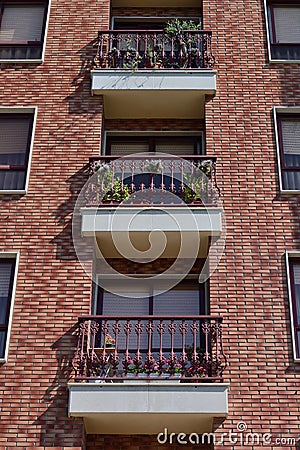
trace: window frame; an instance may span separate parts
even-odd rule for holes
[[[36,124],[37,114],[37,106],[32,107],[0,107],[0,115],[7,115],[11,114],[15,116],[17,115],[20,116],[21,114],[30,115],[32,116],[31,133],[28,137],[27,148],[27,163],[25,177],[24,189],[4,190],[0,190],[0,195],[15,194],[15,195],[26,194],[28,190],[29,181],[31,165],[32,154]],[[2,167],[3,167],[3,170],[10,170],[2,166],[0,166],[0,171]],[[14,170],[13,167],[12,165],[12,170]]]
[[[279,183],[280,192],[283,194],[300,194],[300,189],[295,190],[293,189],[286,189],[283,184],[283,172],[291,170],[300,172],[300,167],[294,166],[285,166],[284,155],[281,126],[280,120],[283,117],[287,119],[293,119],[298,118],[300,121],[300,107],[274,107],[273,110],[275,137],[277,156]]]
[[[14,264],[13,273],[10,282],[10,304],[9,311],[6,323],[7,324],[5,328],[7,332],[6,339],[5,349],[3,358],[0,357],[0,364],[7,362],[8,358],[9,349],[11,332],[13,313],[15,299],[16,291],[17,280],[19,261],[20,253],[18,250],[13,252],[0,252],[0,259],[9,260],[14,260]],[[3,327],[0,327],[1,332]]]
[[[13,5],[40,5],[44,6],[44,13],[42,29],[42,36],[41,41],[16,41],[15,46],[25,47],[29,45],[34,46],[40,46],[41,50],[41,54],[40,58],[24,59],[16,59],[10,58],[0,59],[0,64],[5,63],[40,63],[44,61],[44,57],[46,45],[46,39],[48,30],[51,0],[9,0],[5,1],[0,1],[0,29],[3,10],[5,6],[10,4]],[[10,42],[0,41],[0,46],[13,47],[13,43]]]
[[[206,283],[199,283],[199,282],[196,276],[189,276],[184,279],[174,286],[175,290],[178,285],[186,283],[191,283],[195,284],[195,291],[198,291],[199,297],[199,315],[205,315],[207,307],[207,290]],[[104,294],[105,290],[97,283],[95,296],[95,300],[93,308],[93,313],[100,316],[103,315],[103,306]],[[148,315],[155,317],[157,316],[153,312],[154,303],[153,301],[154,297],[152,289],[151,293],[149,290],[148,303]],[[97,280],[100,278],[106,278],[105,275],[97,275]],[[133,276],[134,275],[126,274],[129,276]],[[145,274],[146,277],[150,274]]]
[[[300,265],[300,251],[296,252],[286,252],[285,256],[286,256],[287,285],[288,289],[288,293],[290,312],[291,330],[292,342],[293,356],[294,362],[300,362],[300,350],[297,333],[300,331],[300,324],[296,323],[296,319],[297,315],[296,310],[296,302],[294,285],[294,279],[292,267],[296,263]]]
[[[275,42],[274,35],[276,36],[276,30],[274,18],[274,5],[287,7],[297,5],[299,5],[300,9],[300,4],[299,0],[290,0],[285,4],[283,0],[264,0],[265,19],[267,39],[267,45],[269,62],[280,63],[300,63],[300,59],[276,59],[272,58],[272,46],[279,46],[280,44]],[[300,41],[299,43],[283,44],[285,45],[296,46],[300,46]]]
[[[125,131],[113,130],[108,130],[110,131],[105,131],[101,148],[102,148],[101,155],[106,156],[110,156],[111,154],[110,148],[112,140],[116,140],[122,141],[122,139],[143,140],[160,139],[165,140],[170,139],[174,139],[178,138],[183,140],[186,138],[194,139],[199,141],[199,152],[196,152],[196,143],[194,150],[195,151],[194,155],[205,155],[205,138],[204,131],[170,131],[164,131],[164,132],[152,130],[146,131],[139,131],[129,130]]]

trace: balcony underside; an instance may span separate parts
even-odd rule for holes
[[[146,250],[149,258],[155,258],[159,253],[161,258],[171,258],[178,257],[179,253],[181,258],[190,258],[192,254],[199,258],[205,258],[208,253],[211,236],[217,236],[222,232],[222,208],[169,208],[168,211],[150,207],[146,210],[141,208],[110,208],[103,207],[99,208],[81,208],[82,224],[81,232],[84,237],[96,236],[97,246],[103,257],[121,257],[125,255],[129,258],[144,258]],[[161,229],[166,239],[162,254],[159,250],[161,233]],[[197,244],[199,250],[195,250]],[[152,243],[151,252],[149,249]]]
[[[189,70],[185,71],[167,70],[139,70],[135,71],[122,69],[106,70],[92,70],[92,94],[104,96],[104,110],[106,118],[200,118],[204,117],[205,95],[214,95],[216,91],[216,72],[211,70]]]
[[[163,432],[166,427],[169,432],[200,433],[212,431],[214,417],[226,417],[228,410],[228,402],[227,397],[228,385],[221,383],[216,384],[210,383],[197,384],[193,383],[175,383],[169,384],[161,382],[153,382],[147,383],[137,382],[132,384],[120,383],[105,383],[101,384],[83,383],[69,383],[69,417],[83,417],[87,434],[155,434]]]

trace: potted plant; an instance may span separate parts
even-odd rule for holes
[[[166,41],[171,47],[175,51],[176,55],[175,61],[170,61],[173,67],[187,67],[188,65],[192,67],[196,64],[196,60],[199,49],[198,48],[198,38],[191,33],[187,31],[200,30],[202,25],[196,23],[191,20],[175,19],[168,21],[164,30],[164,34]]]
[[[123,59],[123,68],[132,69],[137,69],[139,65],[142,61],[143,59],[137,48],[133,47],[132,42],[132,41],[129,37],[126,42],[126,48]]]
[[[104,203],[117,202],[119,203],[126,200],[130,197],[131,193],[129,186],[121,181],[120,177],[114,177],[114,176],[109,165],[98,161],[95,161],[92,166],[92,170],[96,175],[96,180],[97,200]]]
[[[110,334],[106,334],[105,337],[105,347],[108,348],[115,348],[115,340]]]
[[[209,203],[215,200],[214,194],[211,188],[211,162],[208,160],[203,162],[199,165],[195,167],[194,171],[190,174],[183,173],[185,181],[186,186],[185,187],[183,198],[186,203]]]

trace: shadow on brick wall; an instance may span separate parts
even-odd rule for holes
[[[72,234],[72,222],[73,214],[78,195],[86,182],[88,178],[89,167],[87,163],[85,166],[70,177],[66,181],[69,185],[70,196],[63,202],[59,204],[54,214],[56,220],[58,224],[63,226],[63,230],[50,242],[56,245],[56,258],[59,260],[73,260],[77,259],[76,253],[74,248]]]
[[[71,85],[76,89],[73,93],[67,96],[64,100],[69,103],[69,114],[99,114],[102,110],[102,96],[91,96],[91,81],[90,72],[94,67],[93,59],[96,54],[95,39],[83,47],[77,52],[78,58],[81,62],[80,68],[77,74],[72,80]]]
[[[77,325],[74,325],[51,346],[52,350],[56,352],[57,366],[57,370],[55,375],[45,393],[41,401],[45,408],[44,412],[39,416],[35,423],[40,429],[40,445],[47,447],[56,447],[60,446],[71,447],[81,447],[84,436],[83,427],[81,419],[75,420],[68,417],[68,395],[67,384],[71,377],[73,369],[72,366],[72,361],[77,343]]]

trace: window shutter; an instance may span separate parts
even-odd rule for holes
[[[0,31],[0,41],[14,42],[15,41],[33,41],[40,42],[42,38],[42,33],[44,17],[44,6],[40,5],[21,6],[17,5],[6,5],[3,12]]]
[[[31,120],[28,118],[15,118],[6,118],[0,119],[0,165],[24,165],[26,161],[28,138],[30,130]]]
[[[135,298],[128,293],[128,297],[123,297],[107,292],[103,292],[103,315],[111,315],[117,317],[121,315],[148,315],[149,311],[149,297]]]
[[[154,296],[153,315],[168,315],[172,316],[181,315],[199,315],[199,289],[191,290],[178,289],[173,289],[162,294]]]
[[[171,290],[155,296],[153,300],[153,316],[166,315],[170,316],[197,315],[199,314],[199,291],[198,286],[193,283],[193,285],[187,286],[177,286],[177,288]],[[174,337],[174,344],[176,348],[180,349],[182,345],[182,338],[179,329],[181,321],[174,321],[177,330]],[[188,332],[185,337],[187,345],[191,345],[193,340],[189,321],[189,327]],[[153,337],[153,343],[157,348],[159,345],[159,336],[156,330]],[[164,345],[171,345],[170,336],[167,334],[164,338]]]
[[[282,120],[281,122],[282,138],[284,154],[291,155],[300,155],[300,120]]]
[[[155,147],[156,152],[159,153],[167,153],[173,155],[193,155],[194,153],[194,143],[157,143]]]
[[[103,315],[111,315],[116,317],[123,315],[133,316],[140,315],[149,315],[149,297],[136,298],[127,293],[128,297],[121,297],[108,292],[103,292]],[[121,331],[118,337],[118,349],[125,349],[126,345],[126,337],[124,330],[125,321],[119,321]],[[129,337],[129,348],[135,349],[137,344],[137,336],[134,329],[136,321],[131,321],[132,327],[132,331]],[[140,341],[141,349],[147,349],[147,335],[144,331],[141,336]]]
[[[137,142],[135,143],[131,142],[125,143],[127,142],[123,142],[119,143],[112,143],[111,146],[111,154],[115,156],[124,156],[130,154],[144,152],[149,152],[149,146],[147,142]]]
[[[274,16],[276,39],[275,43],[300,43],[300,7],[294,7],[274,6],[273,10],[274,12]]]

